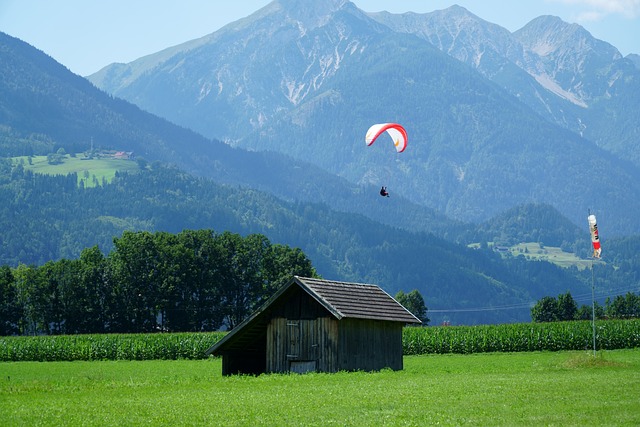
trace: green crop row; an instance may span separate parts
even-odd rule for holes
[[[423,328],[410,327],[403,330],[403,350],[405,355],[456,353],[464,354],[486,352],[558,351],[563,350],[580,350],[593,348],[593,327],[591,321],[571,321],[567,322],[505,324],[474,326],[443,326]],[[596,322],[596,349],[616,349],[640,347],[640,318],[630,320],[609,320]]]
[[[150,360],[203,359],[208,348],[224,336],[224,332],[204,333],[111,334],[39,336],[0,337],[0,361]],[[472,326],[409,327],[403,329],[403,350],[405,355],[414,355],[440,353],[463,353],[581,350],[593,348],[592,324],[588,321],[574,321],[551,323],[530,323]],[[597,321],[596,326],[596,350],[607,350],[640,347],[640,319]]]
[[[141,334],[106,334],[38,336],[0,337],[0,361],[55,361],[128,360],[153,360],[202,359],[206,357],[204,353],[212,345],[224,336],[224,332],[214,332],[210,333],[173,333]]]

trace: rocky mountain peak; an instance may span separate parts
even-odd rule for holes
[[[591,100],[605,95],[610,77],[605,77],[605,81],[597,81],[593,70],[604,70],[610,67],[613,62],[623,58],[618,50],[610,44],[595,38],[585,29],[577,24],[570,24],[554,16],[541,16],[534,19],[521,29],[512,34],[518,39],[525,49],[535,55],[535,60],[526,65],[527,71],[537,79],[546,88],[577,105],[584,107],[588,106]]]
[[[317,0],[311,1],[289,0],[274,0],[275,3],[288,10],[302,12],[317,14],[326,14],[338,10],[346,4],[351,2],[347,0]]]
[[[442,10],[432,12],[431,15],[452,18],[458,20],[462,19],[465,20],[474,21],[481,20],[480,18],[465,8],[461,6],[457,5],[453,5],[449,7]]]
[[[541,16],[531,21],[524,27],[514,33],[526,49],[531,51],[542,57],[553,56],[557,54],[568,54],[572,56],[580,56],[585,54],[594,53],[600,56],[606,57],[608,61],[620,59],[621,55],[616,48],[605,42],[595,39],[588,31],[578,24],[570,24],[555,16]]]
[[[502,27],[483,20],[463,7],[454,5],[445,9],[423,14],[409,13],[401,14],[379,13],[370,15],[376,20],[386,25],[395,31],[413,34],[425,39],[439,49],[453,57],[477,68],[482,68],[481,63],[484,56],[495,56],[494,52],[510,57],[521,54],[519,46],[514,46],[514,40],[509,31]]]
[[[637,134],[637,73],[630,60],[612,62],[614,47],[596,40],[581,27],[550,16],[534,20],[515,35],[503,27],[484,21],[458,5],[430,14],[365,14],[347,0],[274,0],[262,9],[236,23],[228,25],[195,45],[176,47],[177,52],[162,52],[116,70],[119,90],[113,95],[136,101],[144,109],[207,136],[225,139],[229,144],[255,150],[280,151],[341,174],[357,183],[398,180],[411,172],[412,184],[402,186],[403,195],[447,212],[459,219],[479,220],[491,209],[501,209],[521,188],[528,188],[526,197],[549,192],[548,187],[567,183],[554,193],[564,204],[567,187],[584,178],[565,180],[559,171],[572,168],[577,154],[566,155],[569,134],[544,123],[530,124],[545,119],[576,133],[572,147],[584,148],[579,136],[599,138],[626,155],[630,152],[625,142]],[[344,151],[330,149],[361,139],[360,129],[375,120],[400,120],[426,143],[412,146],[425,157],[406,157],[387,168],[390,180],[353,160],[344,160]],[[499,186],[508,181],[513,188],[496,190],[488,209],[483,195],[482,208],[471,208],[476,196],[466,190],[485,186],[484,177],[498,175],[481,165],[488,149],[501,156],[500,165],[514,165],[500,171]],[[541,181],[521,175],[537,162],[547,164],[548,156],[559,161]],[[437,198],[425,191],[423,182],[433,183],[443,190]],[[509,157],[516,150],[522,153],[514,164]],[[430,141],[451,141],[451,145],[432,145]],[[580,162],[603,158],[599,152]],[[475,68],[476,73],[451,58]],[[429,162],[428,174],[420,165]],[[586,205],[574,198],[573,206]]]
[[[280,11],[285,13],[287,20],[298,22],[307,28],[314,28],[319,27],[325,24],[330,20],[334,13],[351,3],[347,0],[318,0],[310,1],[288,0],[275,0],[272,4],[277,7]]]

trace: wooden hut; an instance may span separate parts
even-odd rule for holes
[[[402,327],[407,324],[421,324],[419,320],[377,285],[331,281],[294,276],[291,281],[280,289],[259,309],[208,350],[207,354],[222,356],[222,375],[294,372],[331,372],[361,370],[372,371],[388,368],[399,371],[403,368],[402,351]]]

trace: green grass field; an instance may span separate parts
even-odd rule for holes
[[[548,261],[562,267],[569,267],[574,266],[581,270],[591,266],[592,260],[579,258],[575,254],[562,251],[559,247],[552,247],[542,246],[538,243],[533,243],[521,243],[510,248],[510,251],[513,256],[523,256],[528,259]]]
[[[599,352],[596,357],[587,352],[550,352],[407,356],[404,371],[361,372],[330,374],[239,376],[221,377],[221,359],[164,361],[34,362],[0,363],[0,419],[4,426],[38,425],[47,426],[103,425],[124,426],[152,425],[297,426],[400,426],[455,425],[493,426],[498,425],[597,425],[640,426],[640,349]]]
[[[75,157],[66,156],[63,163],[54,165],[49,164],[47,160],[47,156],[35,156],[31,157],[31,164],[26,156],[13,158],[14,164],[18,162],[22,162],[26,170],[30,170],[36,173],[51,175],[67,175],[71,173],[77,173],[78,178],[78,182],[83,181],[86,188],[98,185],[102,185],[103,180],[110,182],[118,171],[136,171],[140,169],[136,161],[130,160],[116,159],[107,157],[103,158],[85,159],[83,154],[79,154]]]
[[[520,243],[509,247],[505,247],[500,251],[503,256],[508,255],[516,257],[520,256],[530,260],[543,261],[547,261],[562,267],[576,267],[580,270],[591,267],[593,261],[590,259],[584,259],[577,256],[573,253],[564,252],[560,247],[542,246],[536,242],[528,242],[526,243]],[[481,247],[479,243],[472,243],[467,246],[476,249]],[[494,246],[491,241],[489,246]]]

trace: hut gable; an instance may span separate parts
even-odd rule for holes
[[[332,281],[295,276],[291,281],[280,289],[259,309],[208,350],[207,354],[223,356],[223,375],[240,373],[257,374],[268,372],[303,372],[310,371],[333,372],[341,370],[375,370],[383,368],[402,369],[402,327],[406,324],[420,324],[419,320],[377,285]]]

